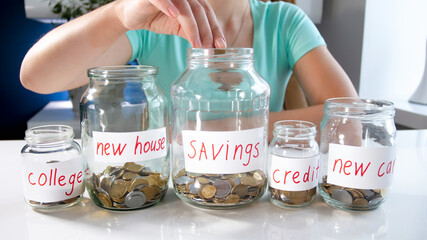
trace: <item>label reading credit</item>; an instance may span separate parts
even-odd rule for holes
[[[271,159],[270,164],[268,169],[269,181],[270,186],[276,189],[287,191],[303,191],[311,189],[317,186],[320,168],[319,163],[319,155],[307,158],[292,158],[282,157],[275,155],[270,155]]]

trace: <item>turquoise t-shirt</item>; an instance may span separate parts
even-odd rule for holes
[[[304,55],[311,50],[325,43],[323,39],[315,26],[302,10],[295,5],[283,2],[262,2],[255,0],[250,0],[252,14],[254,25],[254,34],[253,45],[255,62],[254,63],[256,71],[263,77],[270,86],[271,90],[270,112],[282,111],[286,86],[292,73],[292,69],[295,63]],[[173,81],[179,77],[186,67],[186,63],[187,49],[191,47],[190,43],[181,37],[171,35],[159,34],[145,30],[136,30],[126,33],[132,46],[133,52],[131,60],[138,60],[139,64],[155,66],[159,68],[158,77],[158,84],[170,101],[169,91]]]

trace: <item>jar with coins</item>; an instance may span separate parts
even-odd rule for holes
[[[319,183],[319,190],[325,202],[335,207],[352,210],[368,210],[377,208],[386,199],[392,182],[396,157],[395,137],[396,131],[394,120],[394,107],[391,102],[379,100],[352,98],[336,98],[325,101],[324,116],[321,126],[320,150],[321,154],[321,177]]]
[[[316,191],[320,168],[320,158],[318,145],[316,141],[316,125],[310,122],[295,120],[285,120],[274,123],[274,137],[270,144],[269,151],[268,171],[269,183],[269,194],[271,202],[280,207],[289,207],[293,208],[306,206],[312,203],[316,196]]]
[[[73,140],[74,134],[73,130],[70,126],[60,125],[45,125],[28,129],[25,133],[25,139],[27,144],[21,149],[21,155],[23,162],[23,176],[24,196],[27,203],[36,210],[54,210],[69,207],[79,202],[83,195],[84,191],[84,176],[85,164],[81,155],[81,150],[79,145]]]
[[[262,196],[265,191],[266,183],[265,167],[267,148],[267,134],[270,92],[269,86],[254,69],[253,49],[247,48],[232,48],[230,49],[189,49],[188,56],[188,66],[186,70],[174,83],[171,89],[172,111],[172,119],[173,183],[176,194],[187,203],[204,208],[225,208],[241,206],[252,202]]]
[[[83,155],[88,165],[86,180],[86,187],[90,196],[99,207],[114,210],[130,210],[144,208],[158,203],[164,196],[168,188],[169,166],[169,127],[167,99],[156,83],[157,67],[134,65],[132,66],[111,66],[94,68],[87,71],[90,81],[89,87],[83,95],[80,103],[81,119],[81,130]]]

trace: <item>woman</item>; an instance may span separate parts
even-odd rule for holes
[[[130,60],[137,58],[141,64],[159,66],[159,82],[163,91],[168,95],[170,84],[185,68],[186,49],[191,46],[207,48],[244,47],[253,47],[255,54],[255,68],[272,87],[271,99],[270,130],[275,121],[286,119],[299,119],[313,122],[319,125],[323,115],[322,111],[324,101],[329,98],[357,95],[348,77],[329,52],[317,30],[300,9],[293,5],[285,3],[264,3],[253,0],[118,0],[56,28],[47,34],[30,49],[23,61],[21,68],[21,81],[24,87],[39,93],[50,93],[74,88],[87,83],[86,69],[97,66],[124,64]],[[288,80],[292,72],[296,75],[312,105],[302,109],[282,111],[283,97]]]

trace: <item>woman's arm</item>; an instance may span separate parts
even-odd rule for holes
[[[134,29],[144,29],[160,33],[177,35],[187,39],[194,47],[225,47],[224,36],[218,24],[214,13],[205,0],[117,0],[54,29],[37,42],[29,51],[22,62],[20,76],[23,86],[38,93],[50,93],[74,88],[83,85],[88,82],[86,75],[86,69],[97,66],[124,64],[130,59],[132,52],[131,46],[126,36],[126,31]]]
[[[306,108],[291,110],[280,112],[274,112],[270,113],[269,127],[271,134],[274,122],[281,120],[303,120],[312,122],[317,125],[318,130],[323,117],[323,111],[324,103],[327,99],[337,97],[357,97],[357,93],[348,76],[342,68],[333,57],[325,46],[320,46],[310,51],[298,60],[293,69],[295,74],[311,104],[311,106]],[[270,133],[270,141],[272,137]]]

